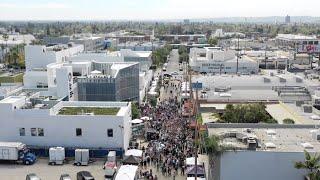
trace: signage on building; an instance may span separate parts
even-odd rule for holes
[[[196,82],[198,83],[192,83],[192,88],[195,89],[202,89],[202,83]]]
[[[299,45],[297,50],[299,54],[300,53],[320,53],[320,45]]]

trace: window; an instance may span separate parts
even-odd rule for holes
[[[107,131],[108,137],[113,137],[113,129],[108,129]]]
[[[19,130],[20,136],[25,136],[25,128],[20,128]]]
[[[42,128],[38,128],[38,136],[44,136],[44,129]]]
[[[37,129],[35,128],[31,128],[31,136],[37,136]]]
[[[76,128],[76,136],[82,136],[82,129],[80,128]]]

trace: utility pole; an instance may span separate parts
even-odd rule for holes
[[[196,122],[195,129],[195,180],[197,180],[197,175],[198,173],[197,174],[198,167],[197,163],[198,159],[198,143],[197,145],[198,141],[198,118],[197,120],[198,116],[198,80],[196,83],[196,97],[194,105],[195,121]]]
[[[236,70],[236,74],[238,74],[239,62],[238,63],[239,59],[239,35],[236,37],[238,38],[237,47],[237,63]]]
[[[265,59],[264,57],[265,63],[265,69],[267,69],[267,46],[266,44],[265,51]]]

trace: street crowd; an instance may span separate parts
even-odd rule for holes
[[[155,172],[152,172],[153,169],[147,170],[147,166],[153,165],[157,170],[157,174],[161,174],[168,179],[170,178],[175,179],[180,173],[180,176],[184,176],[186,172],[185,158],[193,156],[193,148],[192,131],[188,127],[188,120],[182,117],[179,103],[176,97],[170,97],[170,98],[158,103],[156,109],[147,104],[141,108],[142,115],[152,117],[151,120],[145,123],[146,133],[146,139],[148,142],[146,147],[142,146],[141,148],[144,153],[141,164],[143,168],[140,172],[140,176],[146,179],[158,180],[158,177]],[[173,90],[177,90],[177,86],[172,83],[168,84]]]

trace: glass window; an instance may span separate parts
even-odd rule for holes
[[[44,136],[44,129],[42,128],[38,128],[38,136]]]
[[[82,136],[82,129],[80,128],[76,128],[76,136]]]
[[[37,129],[35,128],[31,128],[31,136],[37,136]]]
[[[19,130],[20,136],[25,136],[25,128],[20,128]]]
[[[108,137],[113,137],[113,129],[108,129],[107,131]]]

